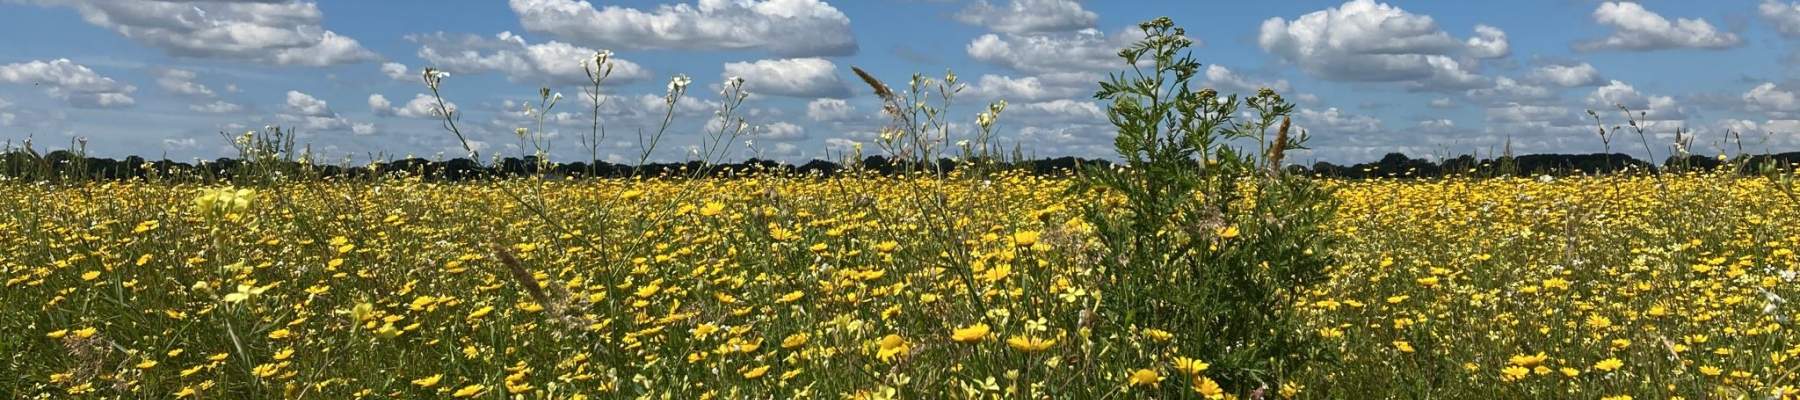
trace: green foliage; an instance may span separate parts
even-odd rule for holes
[[[1147,38],[1119,52],[1131,69],[1102,83],[1096,98],[1110,101],[1109,118],[1118,130],[1115,146],[1124,164],[1120,168],[1090,168],[1075,190],[1091,190],[1110,199],[1088,203],[1086,214],[1108,251],[1103,275],[1112,289],[1099,313],[1121,327],[1166,329],[1200,348],[1183,350],[1211,362],[1228,390],[1247,391],[1274,383],[1284,369],[1292,369],[1313,353],[1291,307],[1294,298],[1323,276],[1329,239],[1324,227],[1335,209],[1329,192],[1303,177],[1288,176],[1279,169],[1280,154],[1287,149],[1302,148],[1305,136],[1288,137],[1285,118],[1294,106],[1268,88],[1245,100],[1206,89],[1194,90],[1189,83],[1201,66],[1186,50],[1193,43],[1167,17],[1139,24]],[[1253,118],[1240,120],[1240,105],[1255,114]],[[1279,121],[1282,126],[1273,139],[1268,136]],[[1244,148],[1254,142],[1255,152]]]

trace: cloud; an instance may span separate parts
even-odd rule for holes
[[[762,126],[758,133],[752,136],[753,139],[761,140],[780,141],[793,141],[806,139],[807,137],[804,127],[790,123],[784,122],[777,122]]]
[[[0,82],[43,86],[50,96],[67,101],[72,106],[90,108],[114,108],[135,105],[135,100],[130,95],[136,88],[101,75],[89,68],[65,58],[48,61],[37,60],[26,62],[0,65]]]
[[[385,62],[380,67],[380,71],[385,75],[392,79],[399,80],[406,80],[416,78],[409,70],[405,64],[394,62]]]
[[[797,97],[823,97],[840,98],[849,96],[849,90],[837,73],[837,66],[831,61],[821,58],[783,59],[761,60],[751,62],[730,62],[723,65],[722,77],[737,76],[745,79],[745,88],[753,93]]]
[[[372,113],[378,116],[398,116],[408,118],[434,119],[441,118],[435,97],[421,93],[416,94],[414,98],[398,108],[394,107],[390,100],[379,94],[371,94],[367,100]],[[445,107],[449,109],[452,114],[457,114],[458,107],[452,102],[446,102]]]
[[[1207,66],[1204,73],[1206,85],[1227,93],[1240,93],[1248,95],[1256,92],[1263,88],[1269,88],[1283,94],[1291,94],[1292,88],[1288,81],[1284,80],[1265,81],[1253,80],[1220,65],[1214,64]]]
[[[200,98],[211,98],[216,96],[215,92],[204,85],[194,81],[198,77],[194,71],[180,69],[164,69],[154,73],[157,77],[156,82],[160,88],[174,94]]]
[[[308,131],[339,131],[350,130],[354,128],[352,122],[332,110],[326,101],[317,98],[306,93],[291,90],[286,93],[284,112],[276,115],[277,119]],[[364,130],[369,132],[373,130]]]
[[[1508,51],[1504,32],[1490,26],[1477,26],[1477,36],[1465,42],[1457,40],[1439,28],[1432,17],[1410,13],[1397,7],[1368,0],[1352,0],[1339,6],[1309,13],[1290,21],[1277,17],[1265,20],[1259,29],[1258,44],[1265,51],[1313,76],[1336,81],[1385,82],[1405,82],[1410,90],[1464,90],[1486,86],[1486,80],[1475,73],[1476,63],[1459,61],[1459,57],[1481,58],[1505,56]]]
[[[1104,79],[1104,74],[1074,72],[1070,73],[1049,73],[1032,76],[1018,77],[995,75],[983,75],[970,88],[973,95],[984,98],[1031,102],[1073,97],[1092,94],[1096,87],[1096,83]]]
[[[393,114],[402,117],[432,119],[442,118],[435,98],[421,93],[422,94],[416,94],[414,98],[401,107],[393,111]],[[458,106],[455,103],[446,101],[444,107],[449,110],[452,115],[457,115]]]
[[[215,114],[225,114],[236,113],[245,110],[243,106],[233,103],[221,100],[217,100],[210,103],[202,104],[194,104],[189,106],[190,110],[197,112]]]
[[[1578,64],[1571,65],[1553,64],[1541,66],[1533,70],[1527,75],[1527,79],[1534,82],[1562,87],[1596,86],[1605,82],[1595,67],[1585,62]]]
[[[289,112],[297,115],[310,116],[330,116],[335,114],[329,107],[328,102],[316,98],[308,94],[297,91],[291,90],[286,93],[286,98],[285,103]]]
[[[1573,47],[1580,51],[1622,50],[1627,51],[1645,51],[1680,48],[1721,49],[1738,47],[1743,41],[1734,33],[1720,31],[1704,20],[1683,18],[1671,21],[1632,2],[1607,2],[1600,5],[1591,15],[1597,23],[1614,29],[1611,35],[1603,38],[1578,42]]]
[[[1758,8],[1758,14],[1764,19],[1773,24],[1779,33],[1785,37],[1800,37],[1800,3],[1791,3],[1773,0],[1765,0]]]
[[[524,38],[510,32],[502,32],[490,38],[467,34],[457,35],[437,32],[429,35],[410,35],[407,39],[422,44],[416,55],[441,70],[457,73],[501,72],[511,81],[541,84],[568,85],[589,82],[582,62],[591,59],[597,50],[554,41],[530,45]],[[634,62],[614,57],[610,82],[627,82],[643,80],[650,76],[649,71]]]
[[[390,116],[394,115],[394,110],[391,101],[381,94],[371,94],[368,98],[367,103],[370,108],[372,113],[378,116]]]
[[[1454,131],[1456,127],[1454,121],[1447,119],[1432,119],[1428,120],[1419,121],[1417,125],[1418,129],[1429,132],[1433,132],[1440,133]]]
[[[1800,111],[1800,100],[1794,92],[1779,88],[1773,83],[1764,83],[1753,88],[1742,95],[1742,99],[1747,108],[1752,111],[1762,112],[1784,116],[1791,112]]]
[[[363,136],[373,135],[379,133],[379,128],[372,123],[353,123],[351,126],[351,131],[354,135]]]
[[[1095,29],[1085,29],[1071,34],[1020,35],[1012,34],[985,34],[975,39],[966,46],[966,52],[976,60],[1017,71],[1032,73],[1043,73],[1081,71],[1111,71],[1126,67],[1117,55],[1118,50],[1143,37],[1141,32],[1134,29],[1108,36]]]
[[[855,54],[858,48],[847,15],[821,0],[700,0],[695,4],[662,5],[650,11],[618,6],[606,6],[599,10],[587,1],[563,0],[510,0],[509,4],[528,31],[549,35],[585,45],[619,49],[748,50],[761,50],[785,57],[836,56]]]
[[[1498,77],[1492,87],[1468,90],[1465,94],[1470,99],[1477,102],[1490,103],[1503,103],[1526,100],[1541,100],[1555,97],[1555,92],[1548,88],[1521,82],[1507,77]]]
[[[846,100],[831,98],[822,98],[816,99],[808,103],[806,114],[809,119],[821,122],[849,120],[856,110]]]
[[[1368,116],[1351,114],[1334,107],[1323,110],[1302,108],[1295,115],[1295,125],[1320,133],[1335,133],[1340,132],[1358,134],[1376,133],[1382,130],[1382,120]]]
[[[1474,29],[1477,34],[1465,42],[1471,56],[1479,58],[1501,58],[1510,55],[1510,47],[1506,33],[1498,28],[1486,25],[1476,25]]]
[[[371,61],[379,58],[376,54],[362,47],[356,40],[322,28],[323,14],[314,2],[237,1],[55,0],[36,0],[38,4],[73,7],[90,24],[109,29],[127,38],[180,57],[227,59],[282,65],[322,66]]]
[[[1011,0],[1004,6],[997,7],[985,0],[980,0],[965,8],[954,17],[958,21],[968,24],[983,27],[995,32],[1019,34],[1075,31],[1094,27],[1098,17],[1095,13],[1084,9],[1079,2],[1072,0]]]
[[[1657,121],[1672,121],[1685,120],[1686,116],[1681,108],[1671,96],[1653,96],[1642,94],[1629,84],[1613,79],[1609,84],[1595,89],[1587,98],[1588,104],[1598,110],[1616,109],[1621,105],[1628,108],[1634,116],[1644,113],[1640,120]]]
[[[1106,114],[1101,107],[1092,101],[1063,99],[1045,102],[1027,103],[1010,105],[1002,114],[1002,122],[1007,121],[1009,116],[1025,123],[1033,123],[1043,121],[1077,121],[1097,124],[1107,122]]]

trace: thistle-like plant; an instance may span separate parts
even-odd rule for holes
[[[1285,151],[1304,148],[1306,134],[1290,135],[1287,117],[1294,106],[1269,88],[1245,100],[1190,85],[1201,66],[1186,50],[1194,43],[1169,18],[1159,18],[1139,25],[1146,38],[1118,52],[1130,69],[1103,82],[1095,98],[1110,102],[1108,117],[1117,130],[1115,145],[1121,163],[1115,167],[1090,167],[1075,188],[1100,199],[1086,204],[1086,216],[1109,254],[1103,259],[1102,284],[1115,288],[1102,302],[1097,314],[1113,323],[1104,326],[1129,329],[1156,328],[1175,333],[1196,347],[1183,349],[1213,362],[1218,380],[1237,392],[1276,386],[1284,372],[1298,366],[1314,353],[1290,303],[1323,275],[1329,239],[1324,227],[1334,209],[1330,194],[1304,177],[1287,175],[1280,166]],[[1253,152],[1240,147],[1254,144]]]

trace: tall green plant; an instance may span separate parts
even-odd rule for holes
[[[1114,143],[1122,164],[1087,168],[1076,188],[1106,197],[1091,203],[1084,212],[1107,250],[1102,275],[1112,289],[1097,313],[1116,329],[1162,329],[1179,335],[1186,356],[1199,357],[1214,364],[1209,374],[1239,393],[1277,385],[1281,375],[1314,355],[1291,303],[1322,275],[1328,263],[1326,223],[1335,208],[1327,191],[1304,177],[1287,175],[1279,166],[1282,152],[1303,148],[1306,135],[1288,135],[1287,116],[1294,106],[1268,88],[1244,100],[1208,89],[1195,90],[1190,82],[1201,68],[1187,50],[1193,42],[1167,17],[1139,24],[1146,38],[1118,53],[1131,69],[1103,83],[1095,98],[1111,102],[1108,114],[1118,133]]]

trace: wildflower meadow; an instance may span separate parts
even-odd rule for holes
[[[0,188],[0,393],[8,398],[933,399],[1366,399],[1370,398],[1793,399],[1800,395],[1800,303],[1800,202],[1790,167],[1630,170],[1604,174],[1333,178],[1293,171],[1283,157],[1308,146],[1313,134],[1291,126],[1295,104],[1273,89],[1231,94],[1199,85],[1203,70],[1183,29],[1164,17],[1136,25],[1143,38],[1120,49],[1114,74],[1090,88],[1117,132],[1112,161],[1046,173],[1022,170],[994,136],[1008,118],[1006,101],[982,104],[971,122],[949,117],[963,83],[954,74],[883,78],[857,68],[857,95],[879,97],[889,126],[830,175],[727,166],[749,128],[744,103],[756,101],[740,78],[706,89],[679,75],[666,85],[664,129],[683,98],[716,91],[717,120],[682,169],[585,177],[540,173],[449,178],[424,172],[327,175],[282,128],[226,136],[241,162],[229,172],[151,169],[130,180],[93,179],[46,162],[11,162]],[[597,139],[602,111],[574,100],[599,95],[617,69],[612,52],[582,57],[588,91],[568,97],[544,88],[530,110],[539,124],[516,128],[519,145],[546,172],[553,154],[540,122],[555,108],[593,116]],[[426,67],[416,77],[435,116],[479,168],[499,164],[466,137],[469,124],[450,104],[463,90],[454,74]],[[629,161],[649,162],[665,130],[621,134],[642,150]],[[884,173],[860,162],[872,154],[893,162]]]

